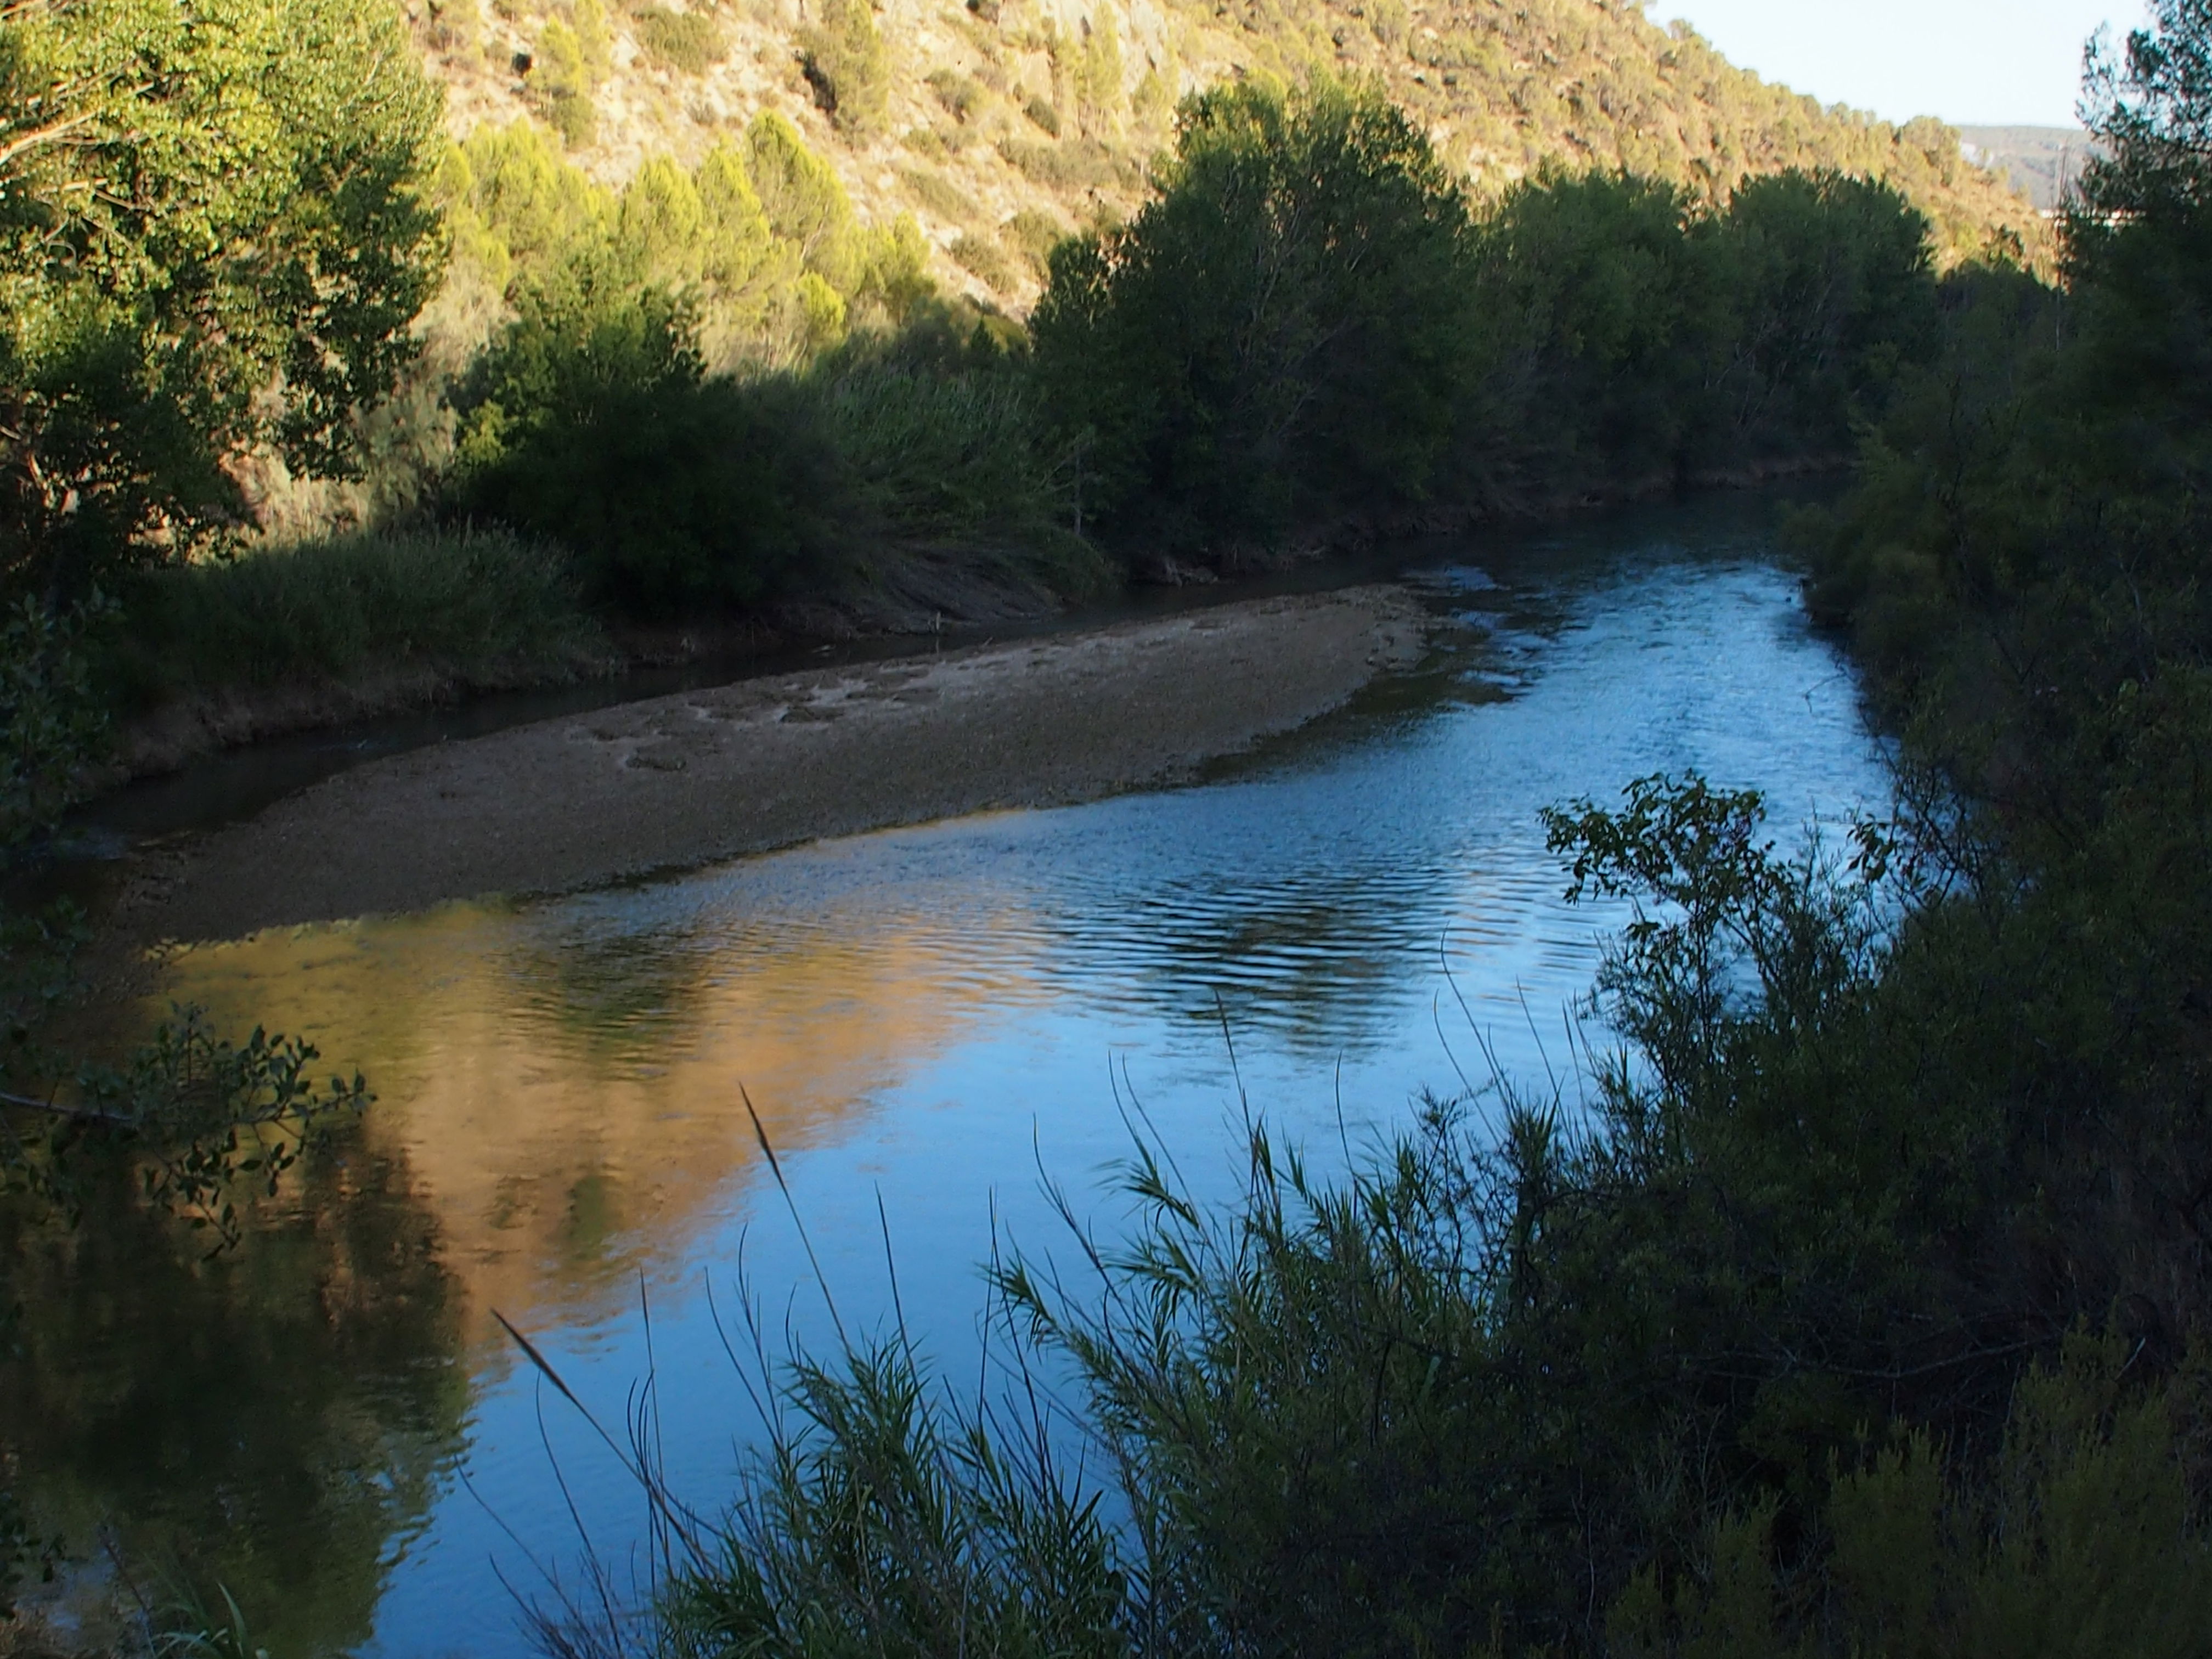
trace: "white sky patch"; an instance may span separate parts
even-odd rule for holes
[[[1897,123],[1926,113],[1960,125],[2074,125],[2084,44],[2100,24],[2111,23],[2116,33],[2144,22],[2142,0],[1646,0],[1654,21],[1683,18],[1734,63],[1830,104],[1842,102]]]

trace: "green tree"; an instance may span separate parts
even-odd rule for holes
[[[557,17],[548,21],[541,35],[530,88],[536,102],[568,148],[586,148],[596,139],[595,76],[580,35],[568,22]]]
[[[1748,179],[1737,191],[1715,228],[1723,246],[1718,279],[1726,285],[1731,338],[1724,372],[1725,413],[1738,444],[1765,451],[1849,451],[1854,420],[1875,416],[1903,364],[1922,358],[1935,345],[1937,304],[1928,221],[1889,185],[1835,173],[1791,173]]]
[[[1093,16],[1081,24],[1081,44],[1073,76],[1080,124],[1086,135],[1104,139],[1115,135],[1126,102],[1123,89],[1123,61],[1118,29],[1111,7],[1101,3]]]
[[[2097,428],[2106,436],[2097,461],[2101,470],[2138,491],[2167,492],[2182,478],[2200,493],[2212,480],[2212,0],[2155,0],[2150,28],[2132,32],[2120,49],[2101,38],[2093,49],[2084,112],[2105,147],[2081,181],[2080,203],[2066,222],[2066,277],[2075,300],[2080,345],[2071,392],[2097,413]]]
[[[1501,453],[1516,492],[1535,497],[1673,473],[1688,434],[1698,428],[1703,362],[1717,326],[1717,293],[1701,247],[1689,234],[1693,205],[1678,186],[1623,173],[1547,171],[1512,189],[1478,230],[1480,311],[1500,332],[1501,366],[1517,381],[1466,436],[1469,444]]]
[[[1216,89],[1184,106],[1175,155],[1162,166],[1159,194],[1127,227],[1055,249],[1048,288],[1032,320],[1038,368],[1064,422],[1095,437],[1096,498],[1130,523],[1145,515],[1184,548],[1222,550],[1276,540],[1311,516],[1420,497],[1448,434],[1455,387],[1468,369],[1463,202],[1424,135],[1375,90],[1321,80],[1290,94],[1254,82]]]
[[[805,264],[842,289],[841,275],[848,278],[854,220],[850,200],[833,167],[812,152],[785,117],[769,111],[753,119],[743,137],[743,167],[775,235],[797,246]]]
[[[112,564],[173,555],[244,514],[231,463],[256,447],[273,446],[296,473],[343,477],[354,465],[351,413],[386,392],[416,349],[406,330],[437,282],[442,253],[434,212],[420,191],[435,160],[440,100],[419,67],[396,6],[373,0],[11,0],[0,13],[0,583],[56,594],[82,590]]]
[[[491,517],[574,547],[595,599],[631,613],[665,616],[759,599],[807,544],[819,504],[833,494],[825,458],[800,404],[726,379],[705,379],[690,307],[662,288],[639,285],[625,264],[605,254],[574,258],[522,291],[515,319],[489,349],[455,399],[463,416],[450,502],[456,512]],[[836,293],[809,276],[841,313]]]

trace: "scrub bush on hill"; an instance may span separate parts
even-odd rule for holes
[[[696,319],[701,352],[710,368],[794,364],[854,331],[893,331],[932,294],[921,232],[908,217],[881,226],[861,225],[834,170],[808,149],[790,124],[774,113],[757,117],[738,142],[717,144],[689,170],[664,157],[648,159],[619,192],[605,190],[552,150],[528,125],[481,129],[448,152],[435,183],[459,257],[477,266],[513,305],[534,284],[561,283],[562,267],[574,264],[603,289],[656,288],[679,296]]]
[[[800,41],[805,70],[817,102],[841,131],[856,135],[867,133],[880,123],[887,103],[889,86],[888,52],[874,21],[872,0],[820,0],[817,24],[802,32]]]
[[[728,56],[728,46],[720,28],[711,17],[696,11],[675,12],[659,6],[645,6],[633,13],[633,23],[641,49],[655,61],[690,74],[701,74]]]
[[[594,94],[598,76],[592,69],[578,32],[560,17],[548,21],[538,43],[530,84],[532,100],[568,149],[588,148],[596,139],[598,118]]]

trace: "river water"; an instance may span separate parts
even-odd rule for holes
[[[162,996],[313,1038],[329,1062],[367,1073],[380,1102],[231,1257],[203,1264],[131,1214],[20,1247],[29,1286],[20,1358],[0,1370],[23,1448],[22,1487],[80,1545],[107,1520],[136,1563],[167,1563],[235,1591],[275,1654],[507,1655],[528,1651],[516,1609],[593,1552],[625,1589],[643,1568],[644,1505],[611,1455],[498,1331],[495,1309],[524,1331],[618,1437],[642,1380],[654,1379],[659,1448],[678,1491],[711,1509],[758,1425],[722,1346],[742,1272],[778,1336],[824,1340],[823,1301],[739,1099],[757,1104],[846,1324],[878,1328],[894,1305],[950,1375],[973,1376],[981,1294],[975,1267],[998,1245],[1067,1252],[1041,1187],[1054,1179],[1104,1233],[1127,1218],[1106,1172],[1127,1150],[1132,1094],[1201,1197],[1235,1190],[1243,1100],[1326,1169],[1389,1136],[1423,1090],[1456,1092],[1489,1046],[1510,1076],[1573,1091],[1567,1022],[1618,912],[1566,906],[1538,809],[1666,769],[1766,790],[1781,830],[1881,803],[1884,778],[1846,667],[1808,629],[1768,534],[1775,499],[1751,495],[1638,512],[1545,534],[1423,547],[1407,575],[1443,619],[1431,660],[1311,728],[1176,790],[861,836],[551,902],[467,904],[199,947],[173,963]]]

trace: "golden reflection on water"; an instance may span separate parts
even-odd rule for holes
[[[760,1154],[738,1091],[742,1083],[779,1152],[848,1133],[869,1101],[945,1052],[986,1012],[1042,999],[1031,963],[1040,936],[1021,925],[992,926],[989,960],[909,916],[850,914],[805,928],[734,928],[729,940],[659,930],[576,930],[559,901],[534,908],[459,903],[419,915],[279,931],[184,951],[172,962],[148,1018],[175,1003],[199,1005],[222,1030],[266,1028],[310,1038],[323,1052],[316,1072],[361,1070],[379,1097],[359,1129],[369,1154],[402,1162],[460,1291],[471,1334],[484,1336],[491,1307],[531,1325],[595,1317],[635,1289],[635,1276],[679,1261],[698,1230],[723,1216],[759,1170]]]

